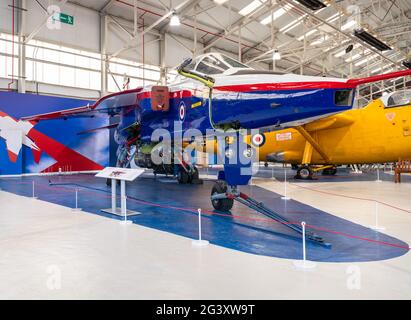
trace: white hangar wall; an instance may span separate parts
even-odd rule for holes
[[[25,78],[25,91],[38,93],[76,97],[98,98],[103,94],[101,54],[104,50],[106,54],[111,55],[129,44],[130,36],[110,19],[106,17],[107,27],[105,48],[102,39],[104,20],[98,11],[69,3],[61,7],[61,12],[74,16],[74,25],[61,24],[59,29],[50,29],[45,25],[41,27],[26,47]],[[130,87],[158,82],[160,78],[160,67],[164,65],[167,73],[184,59],[191,56],[190,50],[194,45],[193,40],[181,35],[169,34],[165,31],[163,45],[159,32],[154,29],[144,35],[144,53],[141,36],[134,48],[126,50],[113,59],[109,66],[112,75],[107,75],[108,92],[118,91],[124,81],[125,74],[131,78]],[[19,89],[19,76],[18,23],[15,24],[14,51],[12,49],[12,0],[2,0],[0,4],[0,65],[7,67],[0,72],[0,90]],[[46,12],[35,1],[23,0],[22,7],[28,9],[22,31],[25,36],[37,29],[46,16]],[[116,17],[116,21],[120,22],[131,34],[133,27],[133,22]],[[217,50],[235,58],[236,54],[219,49]],[[268,69],[268,64],[259,64],[259,68]],[[161,56],[162,44],[164,49],[164,60]],[[202,46],[199,42],[196,47],[201,50]],[[173,75],[169,75],[166,79],[174,79]],[[11,68],[13,59],[15,68]],[[16,0],[16,6],[21,2]],[[14,81],[9,83],[13,77]]]

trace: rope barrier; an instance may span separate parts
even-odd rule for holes
[[[387,242],[354,235],[330,229],[307,224],[306,228],[312,229],[317,231],[321,231],[354,239],[387,246],[410,250],[410,246],[401,245]],[[81,193],[91,195],[106,199],[111,199],[111,195],[103,195],[97,192],[109,193],[109,191],[102,189],[80,185],[75,183],[66,183],[62,184],[51,184],[53,185],[36,184],[36,187],[51,190],[59,190],[69,192],[67,191],[75,192],[75,190],[62,186],[65,185],[71,185],[80,187],[84,189],[99,191],[98,192],[88,191],[84,191]],[[187,208],[161,204],[156,203],[139,199],[133,197],[127,196],[127,200],[143,205],[168,209],[196,214],[198,213],[198,208]],[[242,221],[261,222],[276,223],[280,224],[281,223],[272,219],[262,218],[256,218],[240,216],[241,215],[229,214],[206,210],[202,210],[202,213],[209,216],[217,216],[234,218]],[[296,186],[313,191],[329,194],[329,192],[308,188],[296,185]],[[375,201],[373,200],[356,197],[346,196],[350,198],[362,200]],[[281,224],[290,224],[299,225],[301,222],[292,221],[290,222]],[[16,182],[16,184],[30,185],[33,183]],[[342,195],[334,194],[333,195],[341,196]]]
[[[378,203],[397,210],[408,213],[411,213],[411,210],[404,209],[388,203],[379,200],[368,198],[357,197],[355,196],[343,195],[327,191],[306,187],[293,183],[289,183],[289,184],[297,187],[300,188],[316,192],[325,194],[330,195],[346,198],[358,200],[373,202],[378,202]]]

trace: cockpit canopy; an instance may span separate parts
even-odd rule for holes
[[[218,53],[210,53],[199,56],[192,61],[185,69],[208,75],[228,75],[233,74],[241,70],[253,70],[252,68],[234,59],[222,54]]]
[[[399,91],[391,93],[384,95],[380,98],[383,102],[385,107],[387,108],[401,106],[407,105],[411,104],[411,90],[407,90],[403,91]]]

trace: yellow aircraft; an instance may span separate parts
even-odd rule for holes
[[[248,139],[254,147],[258,147],[260,161],[289,163],[298,168],[296,178],[311,179],[314,173],[324,169],[323,174],[336,174],[336,165],[353,164],[364,164],[394,162],[400,159],[411,159],[411,91],[401,91],[388,94],[370,103],[362,109],[349,110],[296,128],[257,134]]]

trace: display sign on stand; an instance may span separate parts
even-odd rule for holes
[[[101,178],[111,179],[111,186],[112,196],[111,198],[112,204],[111,208],[105,209],[101,209],[101,211],[120,216],[124,218],[123,223],[128,224],[133,222],[127,220],[127,217],[135,215],[142,213],[134,211],[127,210],[126,201],[126,181],[130,182],[133,181],[142,174],[144,173],[144,169],[135,169],[123,168],[111,167],[107,167],[94,176]],[[119,209],[117,206],[117,196],[116,189],[117,181],[120,181],[121,191],[121,206]]]

